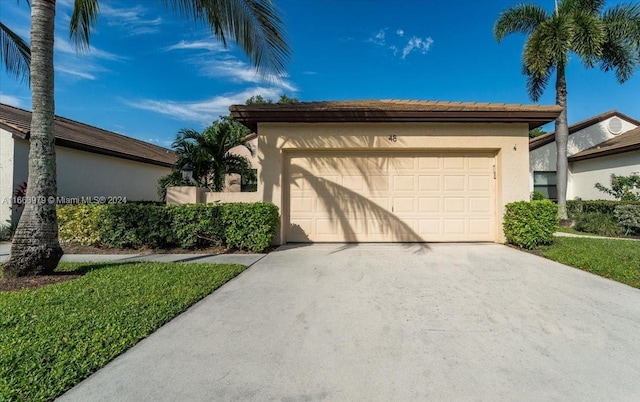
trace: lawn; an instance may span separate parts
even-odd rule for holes
[[[243,271],[246,267],[236,264],[196,264],[146,263],[95,264],[60,264],[59,271],[81,270],[88,272],[80,278],[35,289],[0,293],[0,400],[48,401],[59,395],[153,332],[169,320]]]
[[[567,227],[563,227],[559,226],[556,230],[558,232],[568,233],[571,234],[591,236],[596,236],[593,234],[587,233],[578,231],[572,228]]]
[[[635,287],[640,289],[640,242],[629,240],[615,240],[584,238],[556,237],[553,244],[541,249],[544,256],[550,259]]]

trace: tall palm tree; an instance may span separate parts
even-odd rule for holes
[[[226,117],[205,129],[202,133],[189,129],[183,129],[179,131],[177,137],[172,146],[179,157],[175,167],[180,170],[188,164],[192,170],[192,178],[196,185],[208,188],[214,191],[223,191],[225,184],[225,178],[228,173],[249,174],[251,167],[249,161],[243,156],[230,153],[230,149],[240,146],[245,146],[253,156],[255,151],[251,146],[247,137],[249,133],[247,129],[229,117]]]
[[[29,74],[31,58],[30,48],[22,38],[1,22],[0,23],[0,61],[5,64],[5,69],[9,74],[27,81],[29,80]]]
[[[30,135],[29,168],[27,199],[35,201],[27,204],[15,231],[9,260],[3,266],[4,276],[12,277],[52,272],[63,254],[57,238],[57,221],[54,201],[57,192],[54,138],[54,71],[53,56],[54,42],[55,0],[31,0],[31,67],[32,117]],[[169,5],[175,12],[188,19],[202,21],[208,24],[213,34],[226,45],[228,39],[237,42],[260,72],[283,73],[290,50],[283,35],[282,22],[271,0],[163,0],[164,4]],[[99,14],[99,0],[75,0],[70,23],[70,35],[79,49],[88,49],[91,31]]]
[[[567,219],[566,200],[568,161],[567,156],[568,129],[567,118],[567,94],[566,69],[571,54],[577,55],[588,69],[599,64],[603,71],[614,70],[617,79],[621,84],[630,78],[640,61],[640,4],[618,5],[604,11],[605,0],[560,0],[554,12],[550,13],[540,6],[533,4],[521,4],[503,11],[496,22],[493,30],[495,38],[499,43],[507,34],[518,33],[528,35],[523,51],[523,71],[527,78],[527,90],[532,100],[536,101],[540,98],[553,74],[555,73],[556,102],[563,110],[555,122],[555,135],[557,150],[557,182],[559,214],[559,219]]]

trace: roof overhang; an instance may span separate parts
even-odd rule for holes
[[[352,102],[347,102],[343,105],[339,102],[310,102],[312,103],[255,105],[232,105],[229,109],[234,118],[255,132],[259,123],[526,123],[530,129],[536,128],[556,119],[562,109],[557,106],[532,106],[485,104],[451,104],[444,110],[439,104],[423,103],[418,102],[407,104],[406,109],[400,104],[391,104],[392,108],[385,108],[385,102],[373,107],[351,106]]]
[[[569,162],[581,161],[582,160],[592,159],[605,156],[614,155],[637,150],[640,150],[640,143],[636,143],[621,147],[612,147],[611,149],[603,148],[599,149],[595,152],[584,153],[583,155],[577,154],[568,158]]]

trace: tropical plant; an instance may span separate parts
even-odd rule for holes
[[[175,167],[176,171],[188,166],[192,169],[192,179],[195,185],[217,191],[223,191],[225,184],[225,178],[228,173],[247,174],[251,168],[250,163],[246,157],[231,153],[231,149],[238,146],[245,146],[253,156],[255,151],[249,142],[249,129],[229,117],[224,117],[201,132],[190,129],[181,129],[178,133],[177,137],[172,146],[178,157]]]
[[[614,197],[616,200],[623,201],[640,201],[640,175],[636,174],[633,174],[626,176],[611,174],[610,178],[611,188],[606,187],[600,183],[596,183],[594,187],[599,190]]]
[[[31,53],[28,45],[22,38],[1,22],[0,23],[0,59],[4,64],[6,70],[9,74],[28,82],[31,59]]]
[[[32,115],[30,135],[29,168],[27,198],[39,201],[27,204],[16,229],[12,243],[10,259],[2,266],[5,277],[12,277],[53,272],[63,253],[58,240],[58,230],[55,203],[47,202],[57,194],[54,138],[54,69],[53,54],[54,44],[55,0],[30,0],[31,12],[31,74]],[[164,3],[171,6],[175,12],[188,19],[206,22],[214,35],[226,46],[228,38],[235,41],[261,73],[272,72],[278,74],[283,73],[290,50],[284,38],[282,23],[271,0],[222,0],[212,1],[190,0],[165,0]],[[99,12],[99,0],[76,0],[70,20],[70,35],[79,50],[88,49],[92,27],[96,24]]]
[[[567,118],[567,95],[566,70],[571,54],[577,55],[588,69],[599,64],[603,71],[614,70],[617,80],[622,83],[629,79],[640,61],[640,4],[618,5],[603,11],[605,0],[558,0],[555,12],[550,13],[537,4],[520,4],[503,11],[496,22],[493,29],[495,38],[499,43],[507,34],[518,33],[528,35],[523,51],[523,71],[527,78],[527,90],[532,100],[537,101],[541,96],[553,74],[555,73],[556,103],[563,108],[555,123],[555,135],[557,150],[557,167],[558,214],[560,219],[567,219],[566,200],[568,161],[567,156],[568,129]]]
[[[546,134],[544,130],[539,127],[529,131],[529,137],[530,139],[535,138],[542,135]]]

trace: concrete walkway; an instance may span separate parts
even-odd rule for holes
[[[579,401],[592,400],[621,401],[640,400],[640,290],[501,245],[491,244],[440,244],[418,245],[385,244],[284,246],[262,258],[255,265],[163,327],[61,397],[61,401],[383,401],[470,400],[490,401],[545,400]]]
[[[209,263],[237,263],[250,266],[267,254],[259,253],[253,253],[251,254],[65,254],[62,258],[61,262],[120,262],[143,261],[166,262],[186,262]],[[0,242],[0,263],[8,259],[10,252],[10,242]]]

